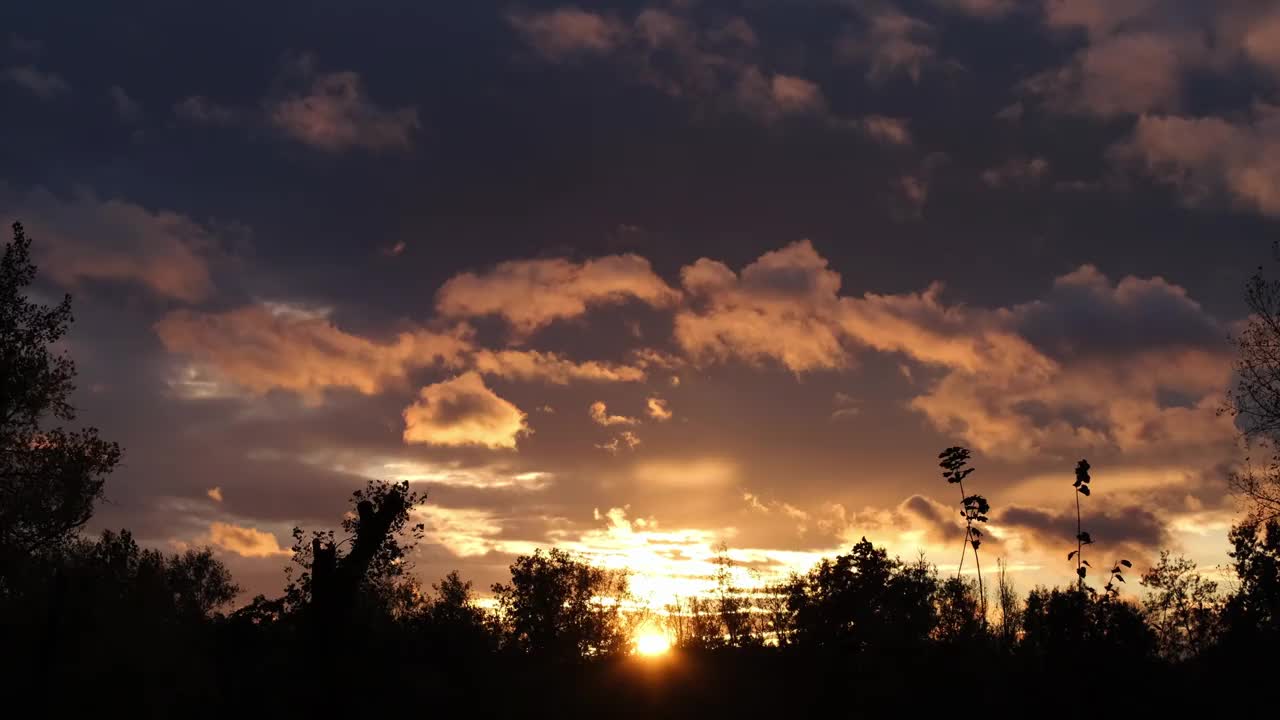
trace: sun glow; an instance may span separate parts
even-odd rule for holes
[[[641,656],[654,657],[667,653],[671,648],[671,639],[666,635],[658,632],[648,631],[635,637],[634,642],[635,652]]]

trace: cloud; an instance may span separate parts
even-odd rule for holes
[[[35,239],[33,247],[43,272],[60,284],[72,288],[86,281],[112,281],[136,283],[160,298],[192,302],[207,298],[214,289],[208,258],[218,253],[221,244],[218,233],[184,215],[166,210],[154,211],[120,199],[101,200],[93,192],[80,188],[67,200],[41,188],[7,198],[0,187],[0,202],[24,221],[29,235]]]
[[[772,122],[784,116],[801,114],[822,115],[826,113],[826,100],[821,90],[815,83],[800,77],[781,74],[766,75],[757,68],[752,67],[745,70],[738,78],[735,93],[740,109],[767,122]]]
[[[688,301],[675,315],[675,342],[696,362],[704,365],[736,359],[752,364],[773,361],[796,373],[848,367],[859,349],[899,355],[926,371],[918,377],[921,391],[907,403],[939,431],[960,438],[982,452],[1012,458],[1095,447],[1145,452],[1220,444],[1233,436],[1229,421],[1214,413],[1230,375],[1230,357],[1222,341],[1226,331],[1179,287],[1159,278],[1126,277],[1114,282],[1089,265],[1061,277],[1041,299],[1019,305],[988,309],[946,304],[939,283],[917,293],[840,296],[841,278],[807,241],[766,254],[737,274],[721,263],[704,258],[684,268],[681,274]]]
[[[178,118],[193,123],[202,125],[225,126],[233,124],[240,119],[240,112],[233,108],[222,105],[203,96],[196,95],[187,97],[173,105],[173,112]]]
[[[469,359],[471,366],[482,374],[513,380],[537,380],[562,385],[575,381],[612,382],[638,382],[646,379],[646,371],[641,367],[592,361],[575,362],[552,352],[509,350],[498,351],[478,350]]]
[[[406,150],[411,147],[413,132],[420,127],[417,108],[411,107],[388,109],[379,106],[367,98],[360,75],[351,71],[317,74],[314,69],[314,58],[303,56],[292,63],[290,71],[297,74],[307,85],[305,90],[290,94],[269,104],[268,115],[272,124],[297,141],[325,151],[338,152],[355,148],[376,151]]]
[[[1012,158],[1001,165],[987,169],[981,175],[983,182],[991,188],[1000,188],[1008,186],[1019,187],[1029,187],[1039,185],[1049,171],[1049,163],[1043,156],[1035,156],[1030,158],[1022,157]]]
[[[908,76],[913,82],[918,83],[925,68],[937,61],[936,52],[932,45],[933,27],[888,5],[877,4],[863,8],[863,22],[861,26],[847,30],[837,43],[836,52],[837,59],[868,63],[867,78],[874,82],[883,82],[900,73]]]
[[[1136,545],[1149,551],[1167,545],[1168,535],[1164,523],[1151,512],[1142,508],[1130,506],[1113,511],[1089,512],[1084,526],[1096,543],[1110,549],[1125,545]],[[1074,510],[1056,512],[1030,507],[1013,506],[997,513],[993,519],[1001,528],[1011,528],[1030,532],[1039,544],[1048,548],[1063,547],[1062,557],[1066,557],[1066,548],[1075,549],[1077,520]],[[1100,569],[1103,562],[1113,562],[1113,560],[1098,562]]]
[[[647,412],[651,418],[661,422],[669,420],[674,416],[670,410],[667,401],[655,396],[651,396],[646,400]]]
[[[878,142],[891,145],[908,146],[912,144],[912,137],[906,120],[878,115],[870,115],[862,119],[862,128],[867,135]]]
[[[1200,205],[1221,199],[1268,216],[1280,216],[1280,107],[1257,105],[1249,120],[1231,121],[1216,117],[1147,116],[1140,117],[1131,138],[1114,148],[1113,157],[1121,164],[1137,168],[1159,182],[1175,187],[1186,204]]]
[[[1088,265],[1059,279],[1045,299],[1007,309],[983,312],[951,310],[955,321],[975,328],[965,340],[944,330],[935,338],[922,338],[908,352],[921,359],[931,347],[937,363],[951,369],[927,391],[910,402],[940,430],[962,438],[979,450],[1006,457],[1027,457],[1041,452],[1062,453],[1087,448],[1112,448],[1131,453],[1158,452],[1191,447],[1219,447],[1235,436],[1230,422],[1215,413],[1231,373],[1231,361],[1216,322],[1187,297],[1184,290],[1163,280],[1126,277],[1115,283]]]
[[[557,320],[574,318],[584,315],[592,307],[634,300],[658,307],[669,306],[680,296],[654,273],[648,261],[636,255],[613,255],[577,263],[564,259],[506,261],[482,274],[467,272],[456,275],[442,286],[436,296],[437,311],[449,317],[473,317],[496,315],[503,317],[518,335],[527,335]]]
[[[280,547],[276,538],[273,534],[250,527],[245,527],[223,522],[214,522],[210,525],[207,541],[216,547],[245,557],[258,558],[285,556],[290,555],[289,551]]]
[[[633,425],[638,423],[638,419],[625,416],[615,415],[609,415],[606,404],[601,401],[595,401],[589,408],[589,414],[593,422],[603,426],[624,425]]]
[[[702,28],[686,8],[662,9],[651,7],[639,11],[629,22],[614,16],[567,7],[541,12],[521,12],[508,15],[508,21],[544,60],[559,63],[597,59],[617,64],[619,73],[633,82],[655,88],[666,95],[690,103],[702,111],[744,113],[767,125],[789,117],[805,116],[829,119],[826,99],[820,87],[809,79],[762,66],[755,56],[759,39],[744,17],[731,17]]]
[[[208,489],[206,492],[207,497],[215,502],[219,503],[223,502],[223,494],[220,486],[216,486]]]
[[[844,367],[849,360],[829,316],[840,285],[840,276],[829,268],[807,239],[766,254],[744,268],[739,276],[722,263],[704,258],[682,269],[682,283],[692,302],[675,316],[675,340],[697,363],[720,362],[737,357],[752,364],[771,359],[796,373]]]
[[[112,85],[108,90],[117,119],[125,123],[133,123],[142,117],[142,107],[135,101],[118,85]]]
[[[444,446],[477,446],[495,449],[515,449],[518,437],[532,432],[526,423],[526,415],[515,405],[500,397],[486,386],[480,374],[470,371],[446,381],[427,386],[421,390],[417,401],[404,410],[405,429],[403,435],[404,442]]]
[[[113,85],[108,89],[117,118],[124,122],[135,122],[142,117],[142,107],[128,95],[124,89],[118,85]]]
[[[504,527],[501,520],[493,511],[477,508],[457,508],[445,507],[434,504],[426,504],[414,510],[424,524],[426,532],[425,540],[430,543],[439,544],[455,556],[464,558],[483,556],[496,551],[521,552],[519,547],[509,547],[501,538]]]
[[[1194,0],[1136,0],[1112,3],[1106,0],[1045,0],[1043,17],[1046,26],[1073,39],[1083,33],[1083,46],[1063,65],[1040,74],[1027,83],[1027,89],[1044,97],[1050,110],[1110,117],[1151,113],[1178,113],[1185,109],[1188,82],[1196,76],[1238,77],[1242,70],[1254,69],[1280,80],[1280,15],[1273,3],[1252,1],[1207,3]]]
[[[596,445],[597,448],[605,450],[612,454],[615,454],[624,449],[634,451],[641,443],[640,438],[632,431],[627,430],[619,433],[605,443]]]
[[[1017,0],[934,0],[935,3],[944,8],[974,16],[988,19],[999,18],[1011,12],[1016,6]]]
[[[856,417],[861,414],[861,409],[858,404],[857,399],[843,392],[836,392],[833,398],[833,403],[835,407],[831,414],[830,419],[834,421]]]
[[[571,7],[563,7],[544,12],[518,12],[507,15],[507,22],[536,50],[547,60],[560,61],[579,54],[590,53],[606,53],[616,48],[626,39],[627,31],[617,19]]]
[[[434,485],[446,487],[485,490],[499,490],[512,489],[531,492],[546,490],[553,484],[553,474],[545,471],[516,471],[503,466],[482,466],[478,467],[464,466],[456,462],[434,463],[409,460],[390,460],[386,462],[373,462],[364,474],[387,478],[391,480]]]
[[[1042,96],[1051,109],[1061,112],[1072,112],[1106,117],[1155,111],[1175,110],[1183,104],[1184,76],[1188,70],[1208,61],[1209,51],[1202,38],[1195,34],[1177,34],[1154,32],[1130,32],[1094,39],[1092,43],[1078,52],[1068,64],[1037,76],[1028,82],[1027,87],[1032,93]]]
[[[50,100],[70,92],[70,85],[59,75],[53,72],[43,71],[31,65],[6,67],[5,75],[10,81],[28,91],[43,100]]]
[[[326,388],[349,388],[366,395],[378,393],[390,385],[402,383],[410,370],[456,359],[471,346],[464,328],[445,334],[420,329],[400,333],[390,342],[380,343],[342,331],[326,317],[285,311],[259,304],[220,313],[202,313],[185,310],[170,312],[154,328],[168,352],[185,355],[231,382],[257,395],[276,390],[294,392],[315,403]]]

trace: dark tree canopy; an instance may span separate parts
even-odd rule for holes
[[[298,567],[286,569],[290,581],[286,591],[286,601],[294,608],[308,607],[327,622],[349,615],[358,603],[380,606],[384,610],[408,611],[419,595],[408,556],[425,532],[422,523],[410,525],[412,509],[426,501],[426,494],[410,492],[408,482],[392,483],[370,481],[365,488],[351,493],[352,510],[340,522],[347,539],[337,541],[334,531],[313,531],[309,536],[300,528],[294,528],[293,563]]]
[[[507,645],[518,652],[566,660],[619,654],[625,652],[630,641],[620,604],[627,599],[628,583],[626,574],[595,567],[558,548],[545,553],[539,550],[532,555],[518,557],[511,566],[511,583],[492,586],[504,621]]]
[[[1233,549],[1231,555],[1239,585],[1238,591],[1228,599],[1223,615],[1226,629],[1234,643],[1245,645],[1262,645],[1280,638],[1280,520],[1273,518],[1264,522],[1255,518],[1235,526],[1229,536]]]
[[[35,552],[55,550],[69,542],[91,517],[95,501],[102,496],[105,476],[113,470],[121,458],[118,445],[100,439],[95,428],[68,430],[50,423],[74,421],[76,413],[70,403],[76,370],[70,357],[53,349],[72,323],[70,296],[52,308],[31,302],[28,294],[37,272],[30,259],[30,242],[20,224],[14,224],[12,241],[6,244],[0,266],[0,580],[15,560]]]
[[[909,564],[888,557],[887,552],[863,538],[848,554],[821,562],[805,576],[795,578],[790,586],[789,603],[795,619],[794,639],[798,645],[864,650],[892,647],[908,647],[923,642],[934,627],[935,613],[933,601],[938,579],[925,562]]]

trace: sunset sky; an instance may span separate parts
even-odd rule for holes
[[[25,223],[41,270],[41,298],[73,293],[76,319],[67,347],[78,364],[80,417],[126,448],[90,529],[127,527],[151,547],[212,544],[249,594],[279,592],[292,527],[336,527],[350,492],[372,478],[407,479],[430,493],[417,572],[429,583],[455,568],[482,588],[503,578],[514,555],[557,546],[636,573],[635,590],[658,604],[705,587],[715,544],[762,578],[805,567],[866,537],[909,560],[919,553],[953,572],[963,538],[956,488],[940,479],[936,454],[952,444],[971,446],[977,471],[966,484],[993,504],[983,569],[1002,556],[1021,590],[1074,578],[1073,466],[1083,456],[1094,466],[1094,494],[1083,508],[1097,566],[1126,556],[1142,569],[1163,547],[1221,564],[1234,508],[1225,475],[1243,457],[1230,419],[1216,414],[1231,377],[1230,330],[1243,318],[1242,281],[1269,257],[1280,214],[1280,6],[1272,0],[662,0],[647,2],[322,2],[218,3],[7,3],[0,15],[0,217]]]

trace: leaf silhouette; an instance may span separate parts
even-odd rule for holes
[[[1069,561],[1074,558],[1074,556],[1079,552],[1077,551],[1071,551],[1068,555],[1068,561]]]
[[[1082,485],[1078,487],[1078,492],[1079,492],[1086,496],[1090,496],[1090,488],[1086,485]]]
[[[1081,579],[1084,579],[1086,576],[1086,567],[1079,567],[1076,572]]]
[[[1127,568],[1132,568],[1132,564],[1130,561],[1121,559],[1123,560],[1120,560],[1120,564]]]

